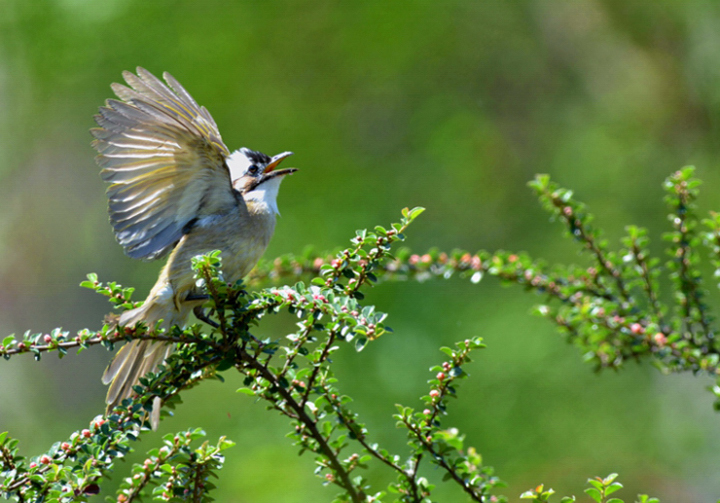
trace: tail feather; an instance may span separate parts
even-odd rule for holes
[[[163,342],[156,342],[145,340],[133,340],[124,345],[117,353],[105,371],[102,378],[103,383],[109,385],[106,401],[106,414],[127,398],[131,397],[134,393],[133,388],[139,381],[141,377],[150,372],[154,372],[173,350],[173,345]],[[142,321],[149,327],[153,327],[167,311],[166,307],[147,301],[143,306],[123,313],[118,324],[122,326],[133,326]],[[159,418],[160,401],[157,397],[153,402],[153,412],[151,416],[151,425],[153,429],[157,429]],[[170,312],[169,318],[164,325],[171,326],[179,321]]]
[[[109,374],[110,366],[103,376],[103,380],[109,387],[106,399],[107,407],[108,412],[132,394],[132,387],[142,375],[141,372],[145,364],[143,355],[149,342],[134,340],[122,347],[113,360],[112,365],[117,367],[117,372],[113,375]]]

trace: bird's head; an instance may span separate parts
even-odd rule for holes
[[[294,168],[276,169],[280,162],[293,153],[286,152],[270,157],[263,153],[245,148],[241,148],[228,157],[227,162],[233,181],[233,187],[242,194],[246,202],[251,201],[267,204],[270,209],[277,213],[276,199],[280,183],[285,176],[298,170]]]

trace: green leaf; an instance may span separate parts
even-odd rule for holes
[[[594,488],[588,488],[583,491],[587,494],[594,500],[598,503],[602,503],[602,498],[603,500],[601,493],[598,489],[593,487]]]
[[[614,481],[618,476],[618,474],[616,473],[612,473],[603,479],[603,484],[607,486],[608,485]]]
[[[425,207],[416,207],[409,211],[408,217],[410,221],[412,221],[425,211]]]
[[[365,347],[368,341],[367,337],[361,336],[355,338],[355,348],[357,352],[358,352],[362,351]]]
[[[602,482],[598,480],[594,479],[588,479],[588,483],[589,483],[599,490],[603,490],[604,486]]]
[[[605,495],[607,496],[613,493],[622,488],[623,488],[622,484],[618,483],[619,482],[615,482],[606,487],[605,491]]]

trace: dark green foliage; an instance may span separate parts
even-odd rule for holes
[[[209,378],[222,379],[222,372],[236,370],[244,376],[243,394],[251,395],[291,421],[290,437],[301,452],[314,455],[317,476],[340,490],[334,501],[366,501],[431,502],[433,487],[422,474],[433,464],[473,502],[508,501],[494,492],[503,485],[475,448],[466,446],[463,433],[442,423],[451,399],[457,397],[459,382],[469,376],[470,352],[484,347],[480,337],[458,342],[454,348],[441,348],[447,359],[431,369],[430,392],[422,398],[423,410],[397,405],[396,425],[407,433],[409,451],[394,454],[374,443],[366,426],[351,407],[352,399],[343,394],[332,370],[332,356],[341,344],[351,344],[358,350],[390,330],[385,324],[386,314],[363,302],[362,289],[381,281],[462,277],[476,283],[486,274],[542,295],[547,300],[534,310],[554,323],[596,368],[619,368],[629,359],[648,359],[665,371],[718,372],[718,353],[699,266],[702,245],[710,247],[712,264],[720,270],[720,218],[715,214],[703,222],[709,231],[699,233],[694,203],[698,184],[690,167],[671,175],[665,185],[672,229],[666,236],[670,244],[666,263],[649,255],[647,231],[630,225],[619,249],[614,251],[592,225],[592,215],[564,189],[540,175],[531,184],[543,205],[590,257],[591,266],[550,266],[523,253],[498,252],[430,251],[421,255],[403,249],[393,254],[391,247],[423,209],[404,210],[401,223],[357,232],[349,248],[330,255],[285,256],[260,264],[247,283],[227,284],[222,278],[222,266],[218,252],[194,258],[193,265],[210,298],[206,306],[219,327],[208,332],[198,325],[166,332],[149,327],[117,330],[107,323],[99,332],[82,331],[73,337],[59,329],[49,334],[26,334],[20,341],[11,336],[2,341],[0,352],[5,358],[21,353],[59,352],[101,344],[111,349],[115,343],[137,338],[178,342],[178,349],[156,373],[141,380],[135,400],[127,400],[106,418],[96,417],[90,425],[31,461],[18,454],[17,442],[1,434],[2,495],[21,501],[83,501],[98,491],[99,485],[131,447],[131,441],[147,430],[146,417],[155,396],[163,399],[165,415],[180,402],[179,393]],[[210,501],[211,479],[223,463],[222,451],[233,444],[222,437],[216,445],[190,446],[203,432],[195,430],[164,436],[164,447],[150,450],[144,463],[133,465],[118,494],[117,502],[138,501],[143,493],[164,501]],[[257,339],[251,332],[267,314],[286,312],[298,318],[297,330],[281,339]],[[82,285],[96,290],[121,309],[131,308],[131,291],[113,283],[104,286],[92,275]],[[597,503],[621,503],[610,495],[622,488],[615,475],[590,480],[586,493]],[[361,472],[372,462],[396,473],[396,479],[386,490],[376,488]],[[549,502],[554,491],[541,485],[520,496],[538,502]],[[670,277],[674,303],[668,306],[658,286],[663,273]],[[288,279],[298,282],[294,286],[268,287],[248,293],[245,288]],[[658,501],[641,495],[638,502]]]

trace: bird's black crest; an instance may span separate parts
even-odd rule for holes
[[[248,159],[250,159],[253,164],[266,165],[271,162],[272,159],[267,155],[261,152],[248,149],[244,149],[244,153]]]

